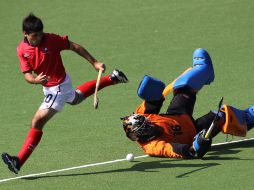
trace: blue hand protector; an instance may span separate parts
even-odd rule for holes
[[[160,100],[162,97],[162,93],[165,87],[165,84],[159,79],[151,77],[146,75],[140,83],[137,92],[138,96],[143,99],[147,101],[153,101]]]

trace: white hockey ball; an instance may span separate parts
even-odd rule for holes
[[[130,153],[126,155],[126,160],[131,161],[135,160],[134,159],[134,155],[131,153]]]

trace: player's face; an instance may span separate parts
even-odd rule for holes
[[[34,32],[29,34],[25,34],[25,36],[27,39],[30,45],[34,46],[38,46],[41,42],[43,36],[43,32],[41,31],[39,32]]]

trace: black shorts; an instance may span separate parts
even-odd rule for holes
[[[196,128],[197,132],[198,132],[204,129],[208,129],[210,125],[213,120],[215,115],[213,112],[209,112],[209,113],[195,120],[192,115],[193,113],[194,107],[196,100],[196,93],[192,90],[188,88],[181,88],[174,92],[174,96],[171,101],[166,112],[166,115],[174,115],[185,114],[189,115],[193,122]],[[145,102],[146,106],[146,108],[145,113],[150,114],[159,114],[161,108],[164,100],[164,97],[163,99],[156,101],[150,101],[152,102],[147,101]],[[215,136],[219,131],[220,130],[214,130],[212,136]],[[163,115],[165,114],[160,114]]]
[[[192,90],[188,88],[181,88],[176,91],[175,92],[173,99],[172,99],[168,108],[166,114],[174,115],[181,114],[187,114],[192,118],[194,107],[196,100],[196,93]]]
[[[199,132],[204,129],[206,129],[207,130],[212,122],[215,116],[215,113],[211,112],[207,113],[207,114],[202,116],[195,120],[192,116],[196,99],[196,93],[186,88],[182,88],[178,90],[177,90],[167,110],[166,114],[174,115],[181,114],[188,114],[192,119],[194,124],[197,131],[198,132]],[[220,128],[216,126],[214,130],[212,132],[212,137],[216,136],[220,131]]]

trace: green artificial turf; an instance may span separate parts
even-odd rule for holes
[[[243,109],[253,104],[253,59],[254,29],[253,25],[254,17],[253,10],[254,2],[250,0],[239,1],[235,0],[192,0],[186,1],[168,0],[110,0],[40,1],[7,1],[1,0],[0,7],[0,39],[1,43],[0,60],[1,92],[0,97],[0,152],[6,151],[11,154],[16,154],[21,146],[29,129],[32,116],[43,100],[42,88],[38,85],[29,85],[24,81],[16,55],[16,46],[23,37],[21,26],[23,17],[32,12],[43,19],[46,32],[51,32],[69,36],[70,40],[85,46],[96,58],[107,65],[107,75],[115,68],[125,71],[131,83],[109,87],[99,92],[100,103],[98,111],[93,109],[93,98],[89,98],[81,104],[74,107],[68,105],[46,125],[41,143],[24,166],[18,176],[10,173],[4,164],[0,163],[0,180],[24,175],[125,158],[126,154],[131,152],[137,156],[144,154],[140,148],[126,138],[121,126],[120,117],[131,114],[142,101],[136,95],[137,86],[144,75],[151,75],[169,83],[192,64],[192,54],[195,48],[203,47],[208,50],[213,60],[215,75],[215,80],[210,86],[206,86],[199,92],[193,117],[199,117],[211,110],[216,110],[220,98],[224,96],[224,103]],[[134,162],[121,162],[50,174],[27,179],[21,179],[0,183],[0,190],[11,189],[20,190],[35,189],[40,190],[73,189],[77,190],[82,189],[110,190],[117,189],[127,190],[134,189],[207,189],[222,189],[226,190],[245,189],[252,189],[254,184],[253,179],[254,142],[252,146],[245,145],[208,153],[204,160],[182,160],[159,158],[146,158],[138,159]],[[90,64],[72,52],[64,51],[62,55],[66,69],[71,76],[74,87],[85,81],[96,79],[97,74]],[[219,135],[214,139],[214,143],[225,142],[225,135]],[[170,94],[162,109],[164,113],[172,96]],[[254,133],[251,131],[246,138],[253,137]]]

